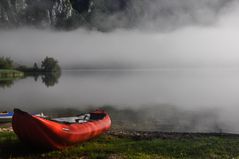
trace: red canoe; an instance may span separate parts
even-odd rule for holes
[[[79,116],[74,118],[77,119],[73,122],[66,121],[65,122],[66,118],[61,118],[49,120],[42,117],[31,115],[18,109],[14,109],[14,114],[12,122],[13,129],[16,134],[20,140],[26,143],[33,145],[50,149],[59,149],[75,144],[83,142],[98,136],[103,133],[110,129],[111,124],[111,120],[109,116],[106,112],[102,111],[97,111],[84,115]]]

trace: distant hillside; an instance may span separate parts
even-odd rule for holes
[[[98,1],[90,0],[0,0],[0,28],[12,28],[24,26],[32,26],[40,28],[51,27],[61,29],[74,29],[80,26],[82,26],[101,29],[101,26],[96,25],[100,19],[95,17],[100,13],[102,16],[102,13],[108,15],[122,10],[126,8],[127,4],[127,0],[96,0]]]
[[[190,24],[201,24],[206,25],[210,24],[216,20],[218,15],[223,9],[227,8],[229,4],[237,0],[189,0],[142,0],[0,0],[0,28],[13,28],[25,26],[31,26],[39,28],[52,28],[68,30],[69,29],[75,29],[82,26],[91,29],[106,31],[118,28],[132,28],[136,26],[149,27],[153,27],[163,29],[169,29]]]

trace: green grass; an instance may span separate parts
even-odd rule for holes
[[[11,80],[15,78],[21,77],[25,74],[24,73],[16,70],[10,69],[0,69],[0,80]]]
[[[216,159],[220,158],[225,159],[239,158],[239,137],[218,137],[214,136],[189,138],[167,139],[140,140],[136,140],[125,137],[126,138],[119,138],[114,136],[108,135],[103,135],[98,138],[63,150],[55,151],[45,151],[32,148],[25,145],[19,142],[14,133],[0,133],[0,156],[7,158],[27,158],[31,159],[36,158],[46,158],[63,159],[67,158],[76,159],[86,157],[86,158],[99,159],[111,158],[118,159],[122,158],[137,159],[156,159],[154,158],[163,159],[183,158],[203,159],[205,158]]]

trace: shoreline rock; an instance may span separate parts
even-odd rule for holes
[[[13,131],[12,127],[3,127],[5,128],[0,128],[0,133],[5,132],[13,132]]]

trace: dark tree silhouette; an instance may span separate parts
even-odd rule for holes
[[[58,61],[51,57],[46,57],[42,62],[41,67],[42,71],[47,72],[60,72],[60,67],[58,63]]]
[[[33,68],[34,71],[39,71],[39,67],[38,67],[37,63],[34,63]]]
[[[58,79],[60,78],[61,74],[61,72],[54,72],[50,73],[45,73],[41,76],[42,80],[42,81],[47,87],[51,87],[58,83]]]

